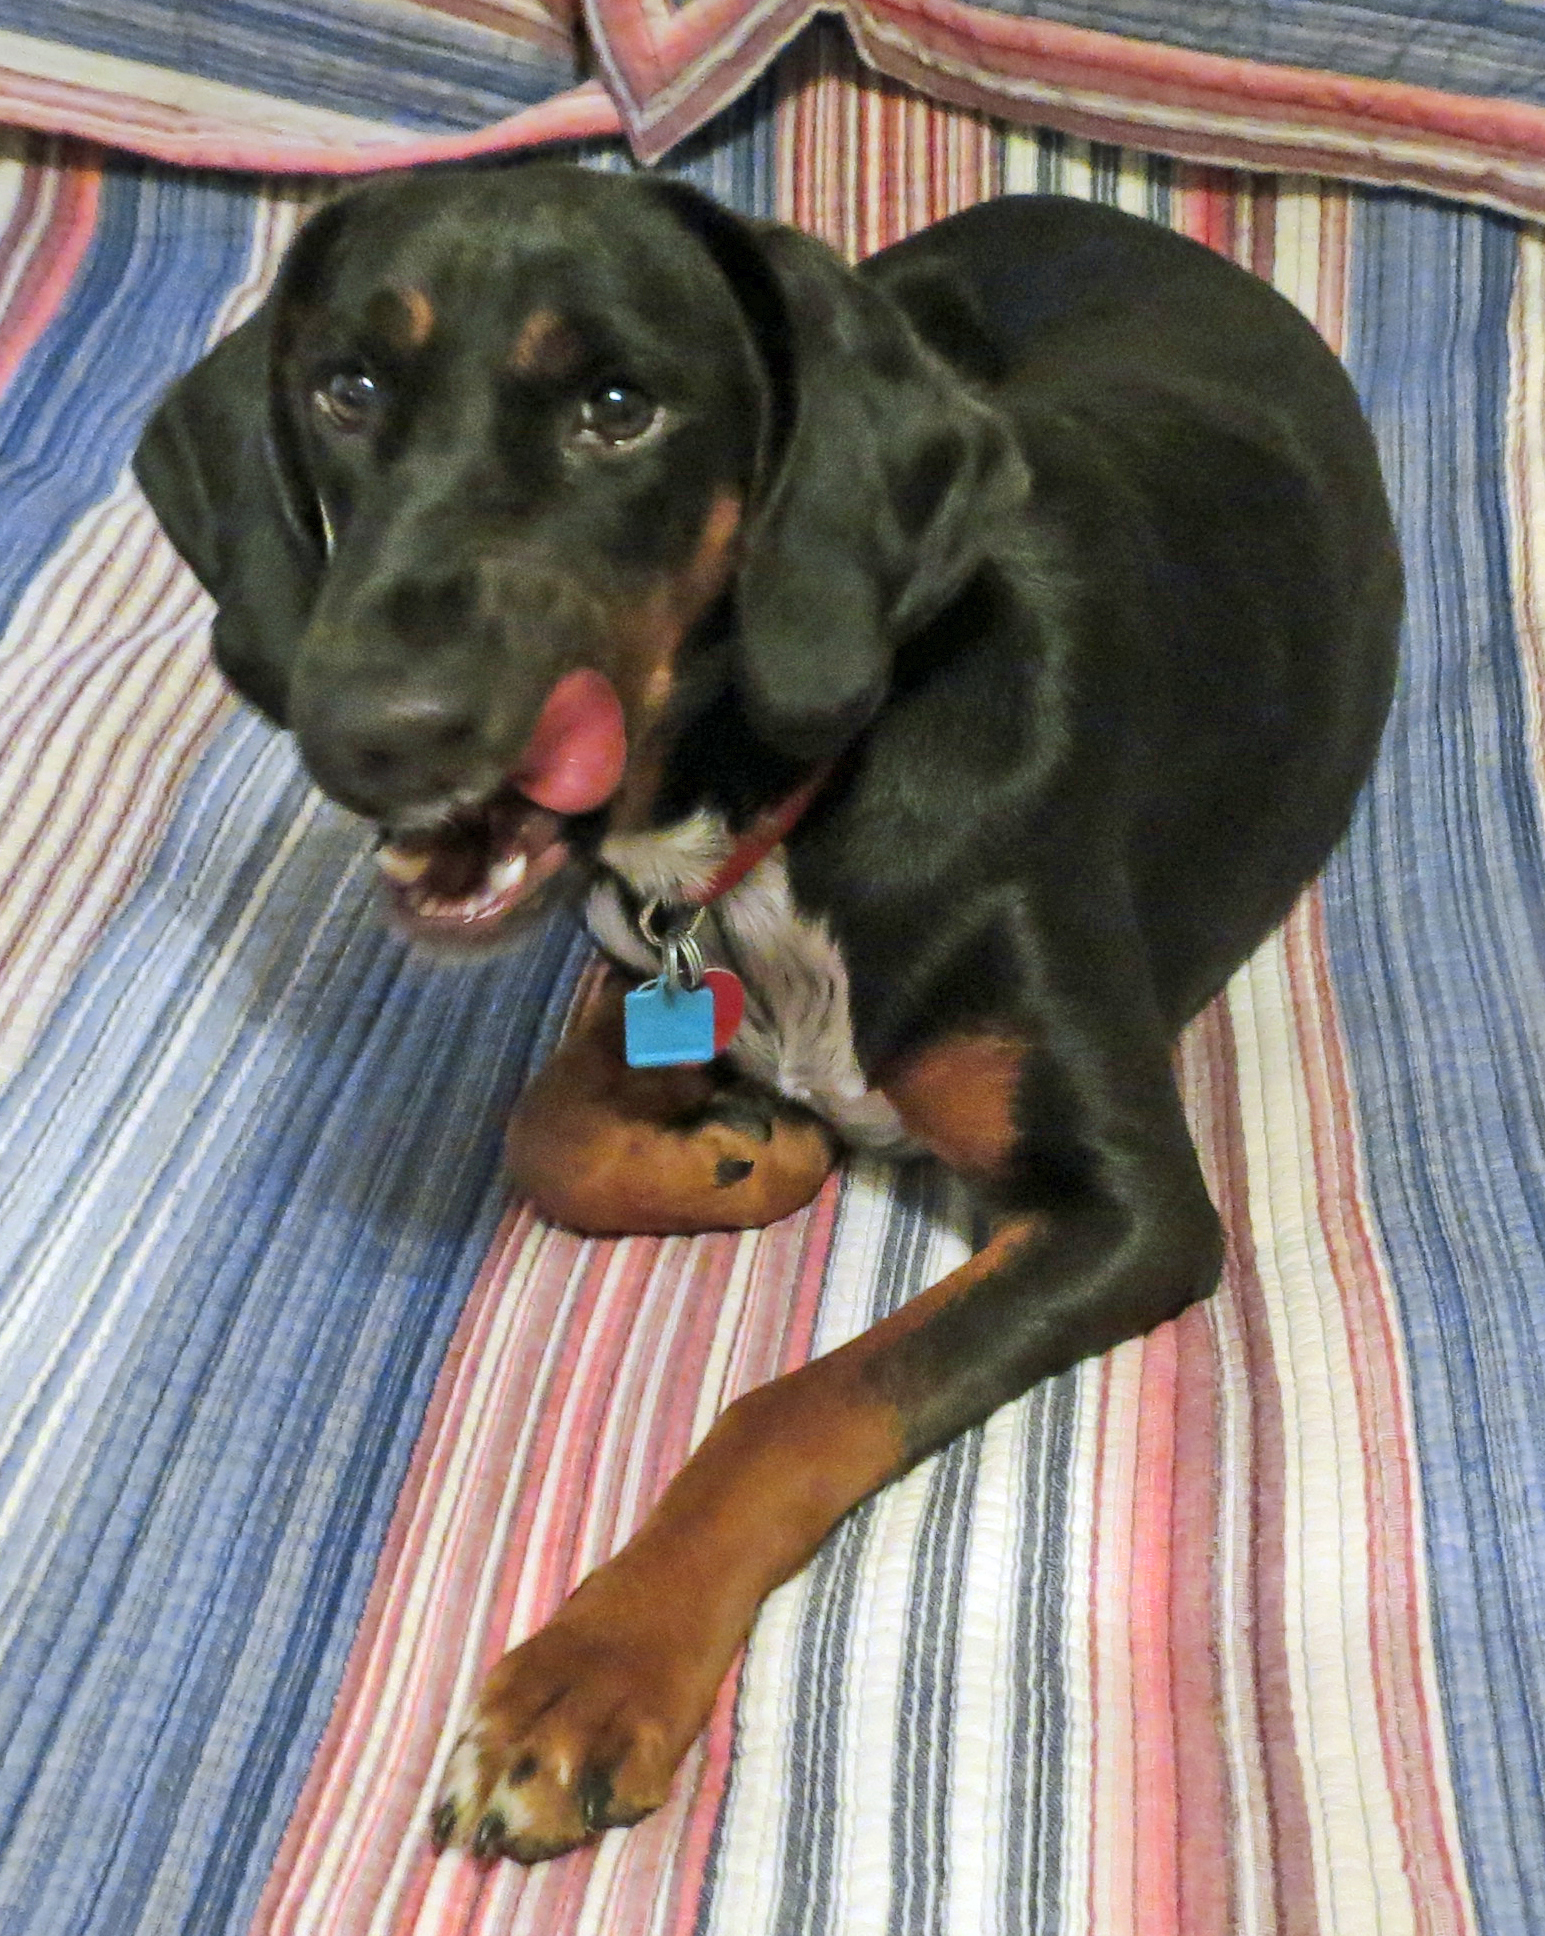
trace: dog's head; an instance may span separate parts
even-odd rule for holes
[[[828,758],[861,731],[884,697],[894,647],[941,608],[975,570],[998,512],[1025,484],[1007,436],[884,297],[806,237],[738,219],[682,185],[541,164],[386,179],[333,203],[307,223],[261,310],[174,387],[146,431],[135,465],[152,506],[218,605],[213,651],[237,690],[294,734],[323,790],[380,825],[402,900],[422,926],[474,936],[496,928],[562,870],[576,828],[647,826],[674,740],[718,679],[763,744],[795,764]]]

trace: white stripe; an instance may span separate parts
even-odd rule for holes
[[[1228,1783],[1227,1801],[1234,1936],[1270,1936],[1275,1929],[1273,1853],[1255,1661],[1251,1640],[1253,1618],[1253,1407],[1246,1349],[1237,1303],[1226,1291],[1208,1301],[1209,1328],[1219,1362],[1218,1524],[1214,1640],[1218,1657],[1223,1749]]]
[[[0,138],[0,232],[9,224],[21,200],[28,178],[36,172],[42,191],[39,200],[46,204],[50,199],[50,190],[57,190],[59,179],[53,143],[47,144],[47,160],[40,156],[27,136],[15,130],[8,130]],[[28,245],[23,241],[0,267],[0,314],[8,307],[22,269],[30,257]]]
[[[853,1649],[844,1683],[834,1768],[824,1771],[843,1800],[839,1816],[823,1825],[832,1837],[830,1892],[819,1904],[818,1926],[837,1932],[884,1930],[894,1885],[890,1842],[902,1673],[915,1652],[917,1611],[910,1598],[918,1562],[917,1539],[934,1472],[930,1461],[872,1499],[844,1631]],[[809,1678],[800,1650],[820,1616],[814,1604],[816,1576],[807,1571],[768,1598],[757,1621],[741,1682],[735,1767],[721,1826],[711,1927],[727,1936],[772,1925],[786,1878],[780,1865],[797,1713],[789,1691]],[[873,1159],[856,1159],[851,1167],[829,1259],[813,1352],[826,1353],[869,1327],[887,1236],[895,1226],[894,1171]],[[997,1653],[1012,1626],[998,1616],[1006,1569],[1000,1543],[987,1533],[968,1578],[962,1628],[969,1657],[961,1664],[974,1711],[989,1712],[1004,1665]],[[996,1793],[1001,1808],[1002,1774],[992,1752],[990,1724],[961,1770],[951,1808],[970,1811],[973,1870],[964,1880],[967,1901],[985,1900],[997,1881],[982,1836],[981,1797]],[[922,1283],[932,1284],[968,1258],[964,1198],[957,1186],[950,1210],[919,1233]],[[990,1486],[1012,1492],[1021,1408],[1008,1408],[990,1430]],[[951,1900],[949,1926],[976,1929],[975,1910],[960,1916]],[[959,1723],[952,1731],[952,1753],[962,1757],[970,1728]]]
[[[39,244],[48,232],[57,211],[64,174],[59,168],[39,164],[34,156],[7,159],[0,175],[0,228],[6,226],[19,203],[29,174],[35,176],[40,190],[25,229],[12,242],[4,259],[0,261],[0,315],[7,314],[21,281],[33,264]]]
[[[1136,1894],[1135,1728],[1130,1598],[1133,1573],[1132,1502],[1135,1494],[1144,1346],[1143,1339],[1132,1339],[1113,1350],[1092,1369],[1092,1382],[1104,1384],[1105,1417],[1098,1443],[1103,1458],[1097,1487],[1091,1485],[1088,1521],[1099,1530],[1098,1549],[1091,1545],[1085,1559],[1070,1542],[1071,1578],[1088,1582],[1087,1605],[1074,1604],[1075,1617],[1089,1632],[1091,1683],[1087,1703],[1078,1712],[1086,1728],[1092,1718],[1095,1732],[1082,1743],[1088,1760],[1076,1756],[1070,1727],[1068,1767],[1088,1770],[1088,1849],[1070,1847],[1070,1892],[1075,1907],[1074,1930],[1086,1925],[1101,1936],[1144,1936],[1132,1920]],[[1098,1453],[1081,1447],[1076,1466],[1093,1478]],[[1082,1811],[1075,1805],[1066,1811],[1071,1819]]]
[[[1370,1583],[1365,1459],[1345,1317],[1320,1222],[1309,1111],[1282,935],[1277,935],[1234,980],[1228,997],[1238,1045],[1238,1071],[1258,1269],[1277,1373],[1284,1427],[1284,1621],[1289,1678],[1323,1928],[1401,1936],[1417,1928],[1381,1743],[1368,1613]]]
[[[1420,1678],[1428,1777],[1442,1822],[1442,1846],[1423,1839],[1418,1848],[1428,1875],[1442,1863],[1456,1898],[1458,1923],[1471,1932],[1478,1926],[1460,1834],[1432,1625],[1433,1599],[1429,1589],[1422,1468],[1417,1452],[1418,1434],[1408,1357],[1389,1265],[1381,1250],[1377,1256],[1375,1290],[1383,1305],[1382,1323],[1370,1349],[1382,1353],[1386,1335],[1390,1344],[1385,1363],[1400,1416],[1397,1440],[1408,1451],[1401,1480],[1406,1496],[1410,1541],[1400,1556],[1410,1568],[1416,1671]],[[1340,1026],[1336,1013],[1321,1007],[1310,925],[1301,913],[1291,918],[1279,937],[1284,955],[1293,965],[1293,982],[1303,1028],[1317,1046]],[[1348,1174],[1338,1179],[1338,1199],[1361,1205],[1368,1201],[1364,1153],[1360,1137],[1353,1145]],[[1329,1075],[1324,1052],[1316,1046],[1310,1079],[1328,1087]],[[1374,1448],[1374,1460],[1394,1460],[1393,1446]],[[1375,1241],[1370,1219],[1367,1241]],[[1323,1214],[1315,1228],[1325,1228]]]
[[[1049,1518],[1049,1500],[1031,1496],[1030,1424],[1032,1400],[1003,1407],[985,1425],[972,1503],[969,1545],[965,1557],[955,1701],[950,1730],[951,1790],[949,1797],[951,1868],[948,1926],[963,1931],[991,1931],[998,1927],[1005,1858],[1005,1830],[1023,1839],[1030,1830],[1029,1820],[1011,1820],[1008,1796],[1011,1706],[1003,1690],[1023,1681],[1034,1664],[1016,1656],[1022,1612],[1017,1599],[1024,1585],[1017,1562],[1019,1540],[1026,1522]]]
[[[292,100],[119,56],[0,28],[0,69],[57,86],[122,97],[128,110],[141,103],[229,129],[242,129],[358,147],[384,141],[403,142],[405,131],[400,125],[304,105]],[[4,95],[5,73],[0,71],[0,101]]]

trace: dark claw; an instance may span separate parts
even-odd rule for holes
[[[491,1811],[480,1820],[471,1847],[471,1852],[476,1859],[483,1861],[495,1858],[502,1852],[507,1826],[505,1818],[496,1811]]]
[[[716,1186],[727,1187],[743,1180],[753,1172],[754,1164],[751,1160],[723,1157],[717,1162],[715,1174]]]
[[[598,1835],[607,1825],[607,1819],[612,1793],[612,1784],[609,1776],[602,1771],[589,1770],[582,1777],[577,1790],[577,1799],[586,1835]]]
[[[442,1851],[448,1846],[454,1833],[458,1811],[454,1802],[448,1800],[441,1803],[432,1814],[430,1829],[432,1843],[437,1852]]]

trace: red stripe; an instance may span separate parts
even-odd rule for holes
[[[1233,1866],[1228,1859],[1232,1821],[1230,1783],[1219,1722],[1223,1697],[1216,1639],[1220,1623],[1218,1593],[1221,1430],[1218,1357],[1210,1314],[1200,1307],[1185,1314],[1173,1328],[1176,1359],[1170,1547],[1169,1632],[1178,1848],[1176,1854],[1178,1928],[1183,1936],[1225,1936],[1237,1926],[1233,1910]]]
[[[1185,167],[1177,171],[1173,204],[1175,211],[1174,228],[1231,260],[1236,258],[1238,217],[1237,203],[1238,177],[1222,169]]]
[[[1244,1135],[1235,1071],[1238,1057],[1226,1002],[1215,1002],[1193,1029],[1188,1049],[1205,1085],[1211,1184],[1225,1226],[1228,1259],[1222,1295],[1229,1298],[1240,1329],[1250,1413],[1249,1648],[1270,1851],[1265,1863],[1275,1910],[1275,1936],[1316,1936],[1319,1928],[1309,1819],[1296,1732],[1286,1641],[1285,1573],[1286,1443],[1279,1385],[1250,1215]]]
[[[517,1633],[538,1625],[583,1573],[616,1545],[684,1458],[725,1292],[743,1257],[737,1236],[595,1244],[537,1228],[525,1211],[511,1213],[481,1273],[433,1395],[330,1722],[264,1892],[253,1932],[293,1929],[302,1899],[317,1889],[327,1931],[359,1930],[389,1900],[392,1930],[411,1930],[435,1869],[426,1842],[400,1885],[390,1875],[398,1851],[418,1838],[468,1620],[480,1608],[485,1570],[496,1575],[473,1637],[477,1678]],[[608,1894],[608,1926],[690,1928],[730,1765],[732,1695],[727,1692],[665,1811],[622,1842]],[[834,1179],[809,1210],[758,1236],[725,1378],[726,1395],[803,1361],[809,1350],[838,1196]],[[592,1883],[592,1854],[523,1874],[507,1868],[489,1880],[461,1858],[444,1858],[456,1917],[506,1928],[512,1890],[535,1928],[572,1928]],[[473,1409],[479,1369],[498,1370],[496,1328],[513,1320],[497,1389]],[[362,1808],[349,1788],[378,1765],[392,1777]],[[512,1510],[503,1504],[510,1474],[518,1475]],[[331,1853],[344,1863],[329,1879],[321,1872]],[[439,1512],[450,1512],[450,1526],[430,1537]],[[608,1453],[608,1432],[634,1438]],[[470,1450],[473,1461],[456,1480],[451,1470]],[[557,1353],[543,1366],[542,1346],[556,1339]]]
[[[1105,1721],[1100,1701],[1101,1605],[1099,1592],[1086,1590],[1087,1616],[1084,1650],[1091,1665],[1087,1686],[1089,1742],[1088,1770],[1080,1770],[1076,1785],[1086,1797],[1091,1810],[1098,1812],[1099,1786],[1090,1780],[1090,1772],[1100,1769]],[[1102,1551],[1106,1541],[1105,1515],[1099,1510],[1104,1491],[1107,1448],[1110,1439],[1111,1381],[1107,1366],[1102,1366],[1097,1376],[1099,1392],[1089,1499],[1094,1507],[1089,1538],[1089,1580],[1097,1584],[1102,1578]],[[1097,1826],[1088,1836],[1088,1868],[1083,1880],[1083,1900],[1075,1906],[1082,1921],[1089,1923],[1100,1897],[1097,1865],[1102,1851]]]
[[[1171,1594],[1175,1558],[1171,1527],[1175,1474],[1178,1349],[1175,1325],[1165,1325],[1144,1342],[1137,1428],[1137,1457],[1133,1506],[1131,1586],[1128,1614],[1133,1689],[1134,1925],[1145,1936],[1199,1936],[1179,1920],[1178,1787],[1172,1654]]]
[[[846,35],[831,31],[805,36],[779,63],[780,107],[775,128],[779,218],[823,239],[849,260],[862,259],[930,222],[984,199],[999,186],[1001,137],[986,117],[944,110],[863,67]]]
[[[82,154],[68,165],[49,168],[46,178],[55,198],[45,229],[0,318],[0,390],[9,385],[21,363],[53,319],[75,277],[94,234],[101,183],[101,165],[98,159]],[[0,244],[0,260],[5,260],[31,219],[36,191],[29,188]]]

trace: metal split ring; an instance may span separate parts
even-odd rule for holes
[[[701,947],[695,937],[705,912],[702,908],[683,910],[656,899],[646,904],[638,916],[639,931],[645,942],[660,955],[663,976],[669,987],[694,989],[701,983],[705,965]],[[661,931],[660,915],[666,914],[670,923]],[[680,927],[673,924],[684,913],[688,916]]]

